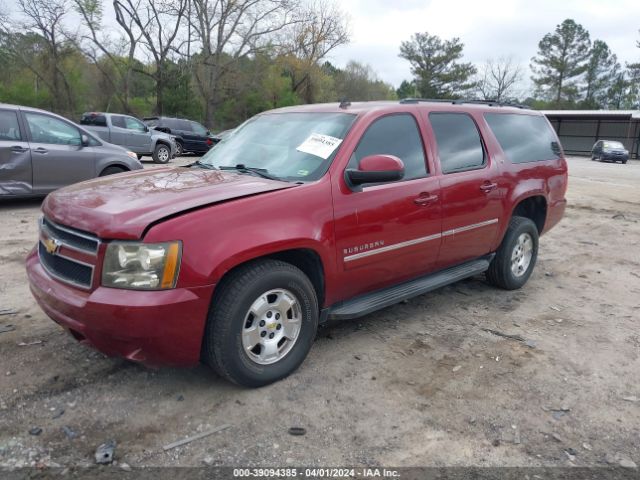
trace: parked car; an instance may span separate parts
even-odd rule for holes
[[[177,150],[176,156],[186,153],[205,154],[214,145],[215,141],[209,130],[199,123],[194,121],[184,119],[165,117],[145,117],[144,121],[146,125],[156,130],[171,134],[176,136]]]
[[[104,142],[91,133],[62,117],[50,112],[34,108],[4,104],[0,104],[0,198],[14,197],[42,196],[56,189],[73,183],[101,176],[143,168],[134,153],[121,147]]]
[[[556,134],[540,112],[501,106],[404,100],[343,105],[308,105],[275,110],[255,116],[192,165],[119,176],[114,182],[92,182],[55,192],[44,201],[40,240],[25,262],[32,292],[43,310],[77,338],[105,353],[149,364],[193,365],[203,359],[223,377],[245,386],[262,386],[291,374],[302,362],[313,344],[319,322],[358,317],[445,285],[484,272],[489,283],[508,290],[521,288],[531,276],[538,256],[538,238],[559,222],[566,206],[567,165]]]
[[[139,160],[143,156],[151,156],[155,163],[168,163],[176,154],[176,141],[174,136],[154,130],[150,130],[143,122],[132,116],[118,114],[97,112],[88,112],[83,114],[80,123],[88,130],[93,132],[106,141],[123,146],[136,153]]]
[[[594,145],[591,154],[591,159],[593,160],[618,162],[619,161],[624,164],[626,164],[629,158],[629,151],[625,148],[621,142],[608,140],[599,140]]]

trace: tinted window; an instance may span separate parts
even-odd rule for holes
[[[478,130],[472,118],[468,114],[448,113],[431,113],[429,117],[436,139],[440,162],[443,173],[451,173],[481,167],[484,163],[484,151]]]
[[[179,124],[179,127],[181,130],[191,132],[192,130],[191,122],[186,120],[178,120]]]
[[[7,141],[20,140],[21,136],[16,112],[7,110],[0,110],[0,141],[5,140]]]
[[[206,136],[207,134],[207,129],[203,126],[200,124],[196,122],[190,122],[191,124],[192,129],[197,135]]]
[[[420,134],[415,120],[412,115],[406,114],[384,116],[370,125],[363,135],[349,162],[349,168],[357,169],[361,159],[369,155],[382,154],[394,155],[404,161],[405,173],[403,180],[408,180],[423,177],[427,175],[426,163]]]
[[[113,126],[121,128],[126,128],[125,119],[125,117],[115,115],[111,117],[111,122]]]
[[[102,126],[107,126],[106,117],[100,114],[83,114],[81,121],[81,125]]]
[[[512,163],[521,163],[554,159],[558,158],[560,153],[559,145],[553,131],[545,117],[519,114],[493,114],[485,114],[486,120],[501,146],[504,153]]]
[[[145,123],[150,127],[154,127],[158,125],[159,125],[160,121],[158,119],[154,118],[147,118],[149,119],[145,119]]]
[[[70,124],[59,119],[46,115],[26,112],[25,116],[31,135],[31,141],[38,143],[60,144],[67,145],[81,145],[81,138],[79,130]]]

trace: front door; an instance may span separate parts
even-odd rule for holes
[[[0,196],[7,195],[28,195],[32,193],[32,180],[31,157],[29,145],[25,138],[25,133],[20,127],[17,111],[8,109],[0,109]]]
[[[29,143],[31,152],[33,171],[33,187],[34,193],[47,193],[60,187],[95,177],[95,154],[92,147],[82,147],[81,132],[71,123],[43,113],[31,112],[22,112],[29,132]]]
[[[127,144],[131,146],[134,152],[139,153],[151,153],[151,136],[145,124],[132,117],[126,116],[124,117],[128,138]]]
[[[351,190],[342,177],[335,180],[338,185],[334,189],[335,230],[338,262],[344,280],[340,298],[344,299],[415,277],[434,268],[441,242],[441,205],[439,180],[428,171],[424,147],[417,119],[411,113],[385,115],[372,121],[363,134],[351,157],[347,168],[358,168],[359,161],[366,156],[376,154],[388,154],[396,156],[402,160],[405,166],[405,176],[403,180],[391,183],[363,185],[361,190]]]
[[[463,113],[452,113],[430,112],[428,119],[435,137],[441,173],[442,219],[442,244],[438,263],[442,267],[452,266],[490,253],[495,245],[499,224],[503,210],[498,166],[487,154],[476,123],[470,115]]]

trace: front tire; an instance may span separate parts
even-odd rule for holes
[[[176,155],[174,156],[178,157],[182,156],[184,154],[184,150],[183,145],[181,142],[176,142]]]
[[[489,283],[507,290],[513,290],[521,288],[528,280],[535,266],[538,251],[539,235],[535,223],[529,218],[514,216],[511,220],[501,244],[486,273],[486,277]]]
[[[158,143],[156,146],[152,156],[154,163],[164,164],[168,163],[171,158],[171,153],[170,149],[167,145]]]
[[[223,377],[237,384],[249,387],[258,387],[272,383],[287,376],[297,369],[309,352],[317,330],[319,309],[315,291],[308,277],[295,266],[281,261],[266,259],[251,262],[239,267],[226,276],[218,287],[213,299],[203,341],[203,359]]]

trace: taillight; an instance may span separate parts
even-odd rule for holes
[[[213,145],[213,143],[211,139],[209,138],[208,137],[206,142],[208,146],[209,146]]]

